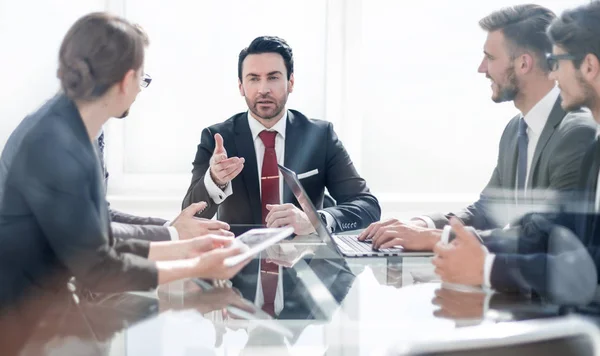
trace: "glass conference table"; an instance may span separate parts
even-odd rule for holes
[[[561,312],[558,307],[518,297],[442,285],[434,273],[430,257],[344,258],[329,246],[316,240],[297,237],[274,246],[259,256],[286,266],[282,268],[283,301],[278,315],[270,316],[254,306],[258,260],[233,280],[233,284],[190,280],[167,285],[154,292],[91,296],[68,293],[56,297],[54,302],[29,321],[27,328],[21,318],[12,324],[23,329],[11,336],[11,326],[3,329],[2,354],[41,355],[330,355],[362,355],[395,354],[414,351],[413,345],[434,345],[444,340],[460,339],[460,330],[483,330],[491,325],[511,325],[516,320],[554,320]],[[592,346],[587,342],[582,347],[590,351]],[[512,326],[507,329],[509,334],[516,329]]]

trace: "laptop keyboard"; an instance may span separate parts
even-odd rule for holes
[[[342,245],[345,249],[355,251],[364,254],[392,253],[399,253],[404,251],[400,248],[391,248],[375,250],[372,249],[372,244],[371,240],[361,241],[357,240],[357,235],[336,235],[337,239],[335,241]]]

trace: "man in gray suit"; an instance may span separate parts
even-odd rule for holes
[[[199,202],[191,205],[180,213],[178,217],[172,221],[168,221],[162,218],[137,216],[119,211],[109,207],[112,233],[115,237],[123,239],[129,239],[133,238],[151,241],[164,241],[186,239],[208,234],[213,234],[225,236],[233,236],[227,223],[216,220],[203,219],[197,218],[194,215],[204,210],[207,205],[205,202]],[[109,174],[104,161],[104,151],[105,145],[104,134],[103,130],[96,141],[97,146],[96,149],[103,173],[105,185],[107,187]]]
[[[372,239],[374,248],[383,248],[400,245],[408,249],[431,250],[440,239],[442,227],[448,224],[450,217],[455,216],[465,224],[480,230],[485,230],[505,227],[515,218],[534,209],[551,209],[562,193],[576,188],[580,165],[586,149],[595,137],[596,130],[590,112],[578,110],[567,113],[561,107],[559,90],[548,76],[549,68],[544,55],[552,51],[551,44],[544,31],[556,15],[549,10],[537,5],[519,5],[497,11],[482,19],[479,24],[488,34],[484,47],[484,57],[478,70],[492,81],[492,101],[497,102],[513,101],[520,113],[509,122],[501,138],[497,163],[489,182],[482,192],[479,200],[464,209],[449,213],[436,213],[412,219],[408,225],[395,219],[374,223],[359,236],[360,240]]]

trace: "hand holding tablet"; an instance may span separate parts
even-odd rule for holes
[[[252,257],[262,251],[293,234],[294,230],[293,227],[285,227],[281,228],[259,228],[250,230],[236,238],[232,245],[234,246],[238,245],[243,247],[244,251],[238,255],[226,258],[224,261],[225,266],[230,267],[234,266]]]

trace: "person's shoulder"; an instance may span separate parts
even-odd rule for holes
[[[296,124],[300,125],[304,125],[311,128],[322,130],[328,130],[332,126],[331,122],[324,120],[314,118],[310,118],[300,112],[296,110],[289,109],[290,120],[293,120]]]
[[[503,141],[511,139],[515,137],[515,133],[518,132],[519,121],[521,116],[520,114],[517,114],[509,120],[509,121],[505,127],[500,140],[502,144]]]
[[[247,119],[247,112],[241,112],[232,116],[226,120],[219,123],[209,126],[204,130],[207,130],[213,134],[218,133],[224,133],[233,132],[237,124],[242,120]]]
[[[518,129],[519,121],[521,117],[521,114],[517,114],[511,118],[505,127],[505,131],[512,129]]]
[[[21,135],[21,153],[29,160],[33,160],[44,165],[62,165],[66,160],[75,161],[80,166],[92,167],[93,161],[85,157],[86,148],[85,145],[88,142],[81,139],[85,135],[84,139],[88,138],[87,133],[82,122],[78,123],[74,117],[67,117],[64,111],[56,109],[56,103],[49,102],[50,105],[45,105],[21,123],[26,128]],[[74,125],[82,125],[78,129]]]
[[[580,109],[567,112],[564,118],[559,126],[559,130],[568,131],[574,128],[586,129],[595,132],[597,126],[591,113],[588,109]]]

